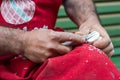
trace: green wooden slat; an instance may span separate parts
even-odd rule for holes
[[[65,17],[66,16],[66,12],[65,12],[64,8],[60,8],[59,12],[58,13],[58,17]]]
[[[115,38],[113,39],[112,37],[112,42],[115,48],[118,47],[120,47],[120,38]]]
[[[115,4],[111,5],[99,6],[96,7],[97,11],[98,14],[109,13],[113,13],[118,12],[116,13],[120,12],[120,4],[116,5],[117,4]]]
[[[114,56],[116,57],[111,57],[111,59],[115,65],[116,65],[119,70],[120,70],[120,56]]]
[[[112,27],[110,28],[106,28],[107,31],[110,36],[111,37],[116,36],[120,36],[120,27],[115,28],[117,27]]]
[[[114,48],[115,52],[113,56],[118,55],[120,56],[120,47],[116,47]]]
[[[103,26],[107,25],[120,24],[120,16],[111,16],[113,17],[108,17],[100,18],[100,20],[102,24],[103,25],[105,25]]]
[[[118,12],[116,13],[120,12],[120,5],[118,3],[117,5],[115,4],[111,5],[107,5],[101,6],[96,6],[96,9],[98,14],[109,13],[113,13]],[[58,17],[65,17],[66,15],[64,8],[60,8],[58,15]]]
[[[100,17],[100,20],[103,26],[108,25],[120,24],[120,16],[110,16],[108,17]],[[64,19],[66,20],[58,20],[56,24],[56,26],[60,26],[65,29],[74,29],[78,27],[69,19]]]

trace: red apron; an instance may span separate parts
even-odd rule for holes
[[[77,47],[70,52],[65,55],[57,57],[51,58],[50,58],[43,63],[39,64],[36,64],[28,60],[23,60],[21,55],[10,55],[0,56],[0,80],[120,80],[120,75],[117,69],[113,63],[111,61],[102,51],[98,49],[93,46],[86,44],[84,44]],[[26,31],[29,30],[37,29],[41,28],[50,29],[54,29],[54,27],[56,20],[59,7],[62,1],[63,0],[1,0],[0,3],[1,7],[0,20],[0,24],[5,26],[9,26],[9,27],[22,29]]]

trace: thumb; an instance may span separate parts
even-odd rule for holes
[[[97,47],[97,48],[101,48],[100,49],[108,46],[109,45],[109,41],[108,41],[105,39],[101,37],[100,38],[95,41],[94,41],[93,45]]]

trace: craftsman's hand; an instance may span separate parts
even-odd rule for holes
[[[75,33],[81,35],[81,36],[85,36],[91,32],[94,31],[96,31],[100,33],[101,38],[96,40],[92,43],[89,43],[104,51],[109,57],[113,55],[114,51],[114,48],[110,38],[107,33],[105,29],[99,24],[95,24],[90,21],[90,22],[83,23],[79,29],[79,31]]]
[[[25,34],[23,36],[23,53],[24,53],[23,55],[27,58],[34,62],[39,63],[44,61],[49,57],[51,57],[63,54],[69,52],[71,49],[67,46],[62,45],[61,43],[68,41],[71,41],[79,44],[84,42],[85,40],[85,39],[79,36],[72,33],[64,32],[58,32],[50,30],[45,30],[39,29],[41,30],[37,30],[25,32]]]

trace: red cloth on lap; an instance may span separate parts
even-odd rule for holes
[[[50,58],[47,60],[42,64],[41,65],[39,64],[32,63],[31,61],[27,60],[23,60],[21,56],[17,56],[13,58],[12,58],[5,63],[1,63],[0,68],[0,79],[3,80],[19,80],[17,79],[24,80],[120,80],[120,74],[118,70],[109,58],[100,50],[96,48],[95,47],[88,44],[84,44],[80,46],[75,48],[75,49],[65,55],[57,57],[51,58]]]
[[[65,55],[57,57],[51,58],[50,58],[43,63],[41,64],[36,64],[28,60],[23,60],[21,55],[13,55],[12,54],[4,56],[0,56],[0,80],[119,80],[119,73],[116,67],[115,66],[110,60],[103,52],[99,50],[94,47],[87,44],[85,44],[78,47],[77,47],[73,50]],[[62,0],[0,0],[1,13],[0,14],[0,25],[3,25],[9,27],[26,31],[34,30],[39,29],[54,29],[55,24],[56,22],[57,14],[60,6],[62,2]],[[55,30],[59,31],[59,29],[55,29]]]

